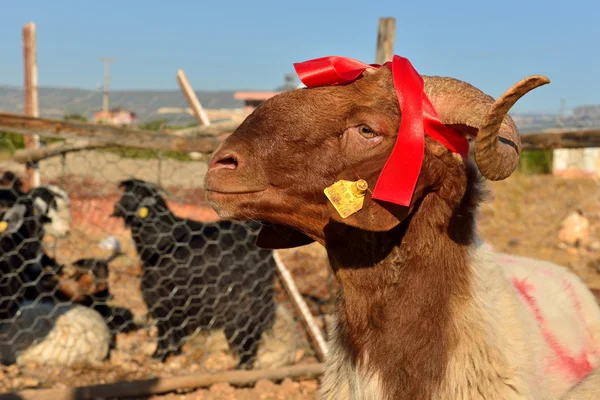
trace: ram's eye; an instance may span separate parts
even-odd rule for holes
[[[360,135],[368,139],[370,139],[376,137],[377,135],[369,126],[365,125],[360,125],[358,128],[358,133],[359,131]]]

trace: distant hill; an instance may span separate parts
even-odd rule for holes
[[[170,114],[158,114],[159,108],[189,108],[187,101],[180,90],[167,90],[163,91],[151,90],[133,90],[129,91],[110,91],[110,108],[120,107],[136,112],[141,122],[145,122],[158,119],[165,119],[184,123],[194,121],[192,117],[184,113]],[[100,111],[102,107],[102,92],[82,89],[46,87],[39,87],[38,92],[39,98],[40,116],[61,119],[67,113],[85,114],[90,120],[94,112]],[[243,107],[243,102],[234,99],[234,91],[197,91],[196,93],[203,107],[209,109],[233,109]],[[23,112],[23,89],[19,87],[4,86],[0,85],[0,111],[19,113]]]
[[[564,128],[595,128],[600,127],[600,105],[586,105],[573,108],[570,113],[566,113],[563,115],[556,113],[515,113],[511,115],[518,127],[521,133],[526,134],[532,132],[539,132],[547,129]]]
[[[180,90],[139,90],[121,91],[115,90],[110,92],[110,108],[123,108],[136,112],[141,123],[161,119],[174,123],[181,124],[194,123],[194,118],[181,110],[190,107]],[[102,108],[102,92],[98,90],[90,90],[69,88],[39,87],[40,116],[61,119],[65,114],[72,113],[85,114],[90,120],[94,112]],[[521,132],[525,133],[560,127],[568,128],[595,127],[600,126],[600,105],[584,105],[572,109],[570,113],[561,116],[556,113],[511,113]],[[234,91],[197,91],[196,93],[202,105],[207,109],[240,109],[244,104],[240,101],[234,99]],[[0,85],[0,111],[19,113],[23,112],[23,88]],[[293,85],[289,84],[277,89],[285,90],[293,89]]]

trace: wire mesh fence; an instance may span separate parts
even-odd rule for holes
[[[267,369],[317,361],[316,353],[278,277],[272,252],[256,248],[254,243],[260,224],[221,221],[205,201],[202,186],[206,160],[193,160],[188,154],[174,155],[158,151],[150,154],[122,148],[87,150],[39,161],[41,186],[28,191],[22,188],[23,166],[10,161],[10,154],[22,144],[20,136],[4,134],[0,147],[5,159],[0,160],[0,236],[1,242],[0,313],[0,393],[32,387],[64,387],[242,369]],[[321,328],[326,325],[335,285],[323,250],[316,245],[279,253]]]

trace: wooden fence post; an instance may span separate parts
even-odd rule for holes
[[[194,114],[200,125],[210,126],[210,121],[201,105],[186,76],[183,70],[179,69],[177,72],[177,79],[181,89],[187,99]]]
[[[325,361],[328,351],[328,347],[321,331],[315,321],[306,303],[297,288],[291,274],[283,262],[278,252],[274,251],[273,256],[277,267],[277,271],[285,290],[289,294],[293,304],[300,315],[311,340],[314,344],[317,357],[321,362]]]
[[[395,29],[395,18],[380,18],[379,22],[376,55],[376,64],[383,64],[386,62],[391,61],[394,53]]]
[[[28,23],[23,26],[22,30],[24,59],[24,109],[25,115],[35,117],[39,116],[37,69],[37,56],[36,52],[35,23]],[[39,186],[40,184],[40,178],[37,162],[33,162],[26,165],[27,183],[28,189]],[[24,145],[25,149],[35,149],[39,148],[39,135],[26,135],[24,138]]]

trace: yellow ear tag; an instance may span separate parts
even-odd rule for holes
[[[140,218],[145,219],[148,215],[148,208],[146,207],[143,207],[139,208],[137,213]]]
[[[7,229],[8,225],[9,224],[5,221],[0,221],[0,233],[5,231]]]
[[[34,215],[38,215],[38,209],[34,207],[33,209],[33,213]]]
[[[336,182],[332,185],[324,189],[324,193],[342,218],[346,218],[360,210],[363,206],[365,194],[368,188],[368,184],[365,180],[361,179],[357,181],[353,181],[341,180]]]

